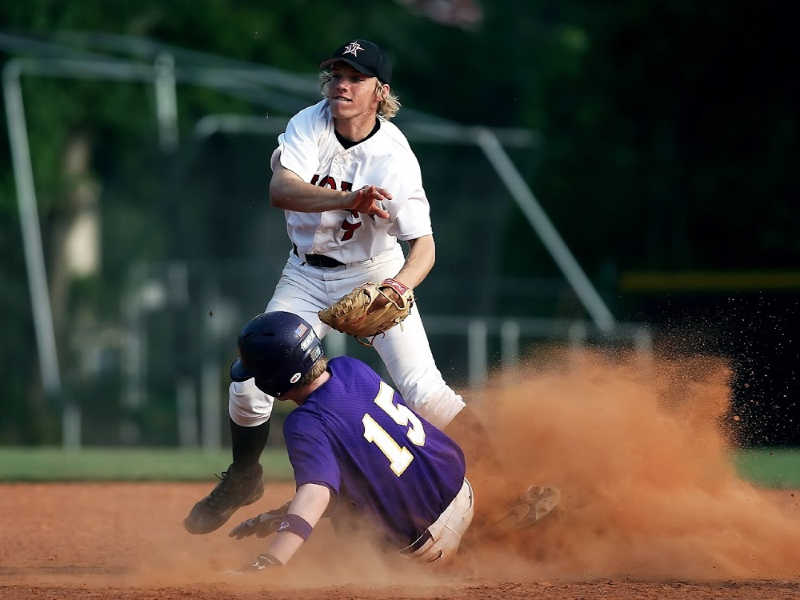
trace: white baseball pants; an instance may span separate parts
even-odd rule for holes
[[[435,363],[416,303],[405,320],[374,340],[374,346],[384,363],[392,379],[408,405],[424,418],[439,428],[446,426],[465,405],[461,397],[446,384]],[[400,245],[366,261],[331,268],[313,267],[303,263],[300,257],[291,253],[274,293],[266,308],[266,312],[280,310],[297,314],[311,324],[318,336],[322,339],[331,328],[319,320],[318,312],[330,305],[359,285],[368,282],[379,282],[398,273],[405,261]],[[258,389],[251,378],[244,382],[232,382],[229,389],[229,413],[232,420],[240,426],[257,426],[267,421],[271,414],[274,399]]]
[[[474,515],[474,492],[466,477],[460,491],[436,521],[427,528],[429,539],[420,547],[408,556],[423,562],[441,564],[448,562],[456,553],[460,544],[461,540],[471,523]]]

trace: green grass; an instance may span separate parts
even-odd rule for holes
[[[213,474],[226,469],[231,459],[230,450],[210,451],[163,448],[132,449],[126,448],[87,448],[76,451],[65,451],[59,448],[21,447],[0,447],[0,481],[185,481],[207,481],[213,479]],[[734,463],[743,477],[765,487],[800,489],[800,449],[753,449],[739,451],[733,456]],[[277,480],[291,480],[292,473],[285,450],[281,448],[270,448],[263,453],[261,459],[266,478]]]
[[[800,489],[800,449],[785,449],[759,449],[741,450],[735,455],[734,462],[739,472],[743,477],[763,486],[790,489]]]
[[[210,451],[161,448],[134,449],[126,448],[88,448],[72,451],[49,447],[0,447],[0,481],[134,481],[151,480],[174,481],[204,481],[214,479],[214,474],[226,469],[232,460],[230,450]],[[261,461],[266,478],[288,480],[292,477],[291,468],[284,449],[268,449],[262,454]]]

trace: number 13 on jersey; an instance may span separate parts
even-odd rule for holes
[[[413,460],[413,456],[406,446],[401,446],[368,414],[364,414],[362,421],[364,428],[363,436],[369,442],[375,444],[388,459],[391,470],[399,477],[406,470]],[[381,380],[379,391],[374,401],[398,426],[408,426],[406,436],[415,446],[423,446],[426,438],[422,423],[414,413],[404,405],[397,405],[393,403],[394,390]]]

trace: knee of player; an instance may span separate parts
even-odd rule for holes
[[[232,382],[229,387],[229,416],[238,424],[242,426],[249,426],[262,423],[270,417],[273,405],[274,399],[260,390],[254,385],[253,380],[242,382]]]
[[[408,404],[413,408],[427,406],[438,406],[442,404],[457,404],[462,401],[461,397],[445,383],[438,371],[435,375],[431,376],[430,375],[407,379],[406,382],[398,383],[400,393]]]
[[[406,403],[417,413],[435,426],[441,429],[445,428],[465,406],[463,399],[457,394],[448,388],[446,392],[435,395],[428,394],[418,397],[411,401],[406,400]]]

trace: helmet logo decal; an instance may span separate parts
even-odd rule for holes
[[[304,352],[310,347],[314,340],[314,336],[312,335],[308,335],[305,339],[304,338],[300,344],[300,349]]]
[[[296,383],[301,377],[301,373],[298,372],[293,375],[292,376],[289,381],[292,384]]]
[[[351,54],[357,58],[357,52],[365,49],[356,41],[354,41],[348,44],[347,44],[342,54]]]

